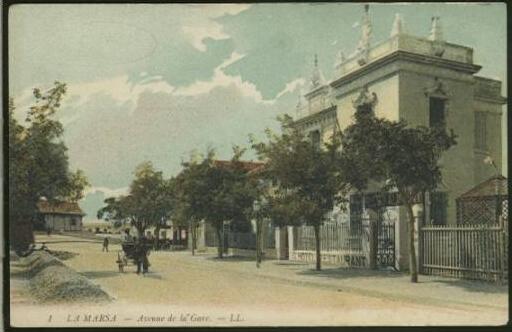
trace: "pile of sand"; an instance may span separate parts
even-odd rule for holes
[[[29,280],[29,285],[30,291],[37,300],[41,302],[102,302],[111,300],[107,293],[88,279],[66,266],[58,259],[46,252],[42,251],[37,251],[25,258],[26,273]]]
[[[49,253],[60,260],[65,260],[70,259],[78,255],[79,254],[67,251],[49,250],[48,251]]]

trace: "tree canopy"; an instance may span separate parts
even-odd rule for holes
[[[253,147],[257,152],[260,159],[265,161],[265,178],[277,184],[277,191],[269,198],[270,206],[269,215],[277,218],[277,223],[290,224],[304,224],[313,226],[315,230],[317,255],[317,269],[321,269],[319,228],[323,223],[328,212],[332,211],[336,200],[340,195],[340,188],[337,175],[337,161],[339,157],[339,140],[336,135],[322,146],[316,146],[302,131],[295,127],[291,117],[285,116],[281,118],[281,134],[276,134],[267,129],[267,142],[253,142]]]
[[[356,110],[355,123],[346,128],[342,135],[342,154],[339,162],[341,182],[349,184],[355,189],[360,191],[366,189],[370,180],[382,184],[382,191],[397,190],[402,204],[406,207],[409,221],[409,248],[411,281],[417,282],[417,268],[414,241],[414,225],[415,219],[412,208],[419,196],[428,191],[436,190],[442,179],[441,167],[439,161],[443,153],[456,144],[456,137],[452,131],[448,133],[443,125],[430,128],[422,126],[411,127],[403,120],[397,122],[375,117],[373,113]]]
[[[224,222],[229,222],[240,227],[248,223],[248,212],[251,208],[257,194],[255,187],[248,182],[247,170],[243,167],[244,163],[240,159],[245,151],[235,146],[232,159],[225,162],[221,162],[214,160],[214,150],[208,150],[206,154],[201,161],[192,161],[184,163],[182,172],[177,176],[178,208],[183,218],[187,218],[196,222],[203,220],[213,226],[216,231],[219,247],[218,255],[222,258],[222,251],[220,237]]]
[[[144,162],[137,166],[134,172],[134,178],[129,187],[129,194],[117,197],[112,197],[105,199],[105,206],[98,211],[97,217],[115,221],[128,221],[137,229],[140,235],[144,234],[145,229],[150,226],[161,226],[172,214],[174,207],[174,179],[164,179],[162,172],[155,170],[151,162]]]
[[[10,99],[8,112],[9,130],[9,218],[11,229],[11,244],[21,248],[26,247],[33,237],[31,225],[37,211],[37,203],[43,196],[49,201],[69,200],[76,201],[82,198],[83,192],[88,185],[87,180],[82,170],[70,171],[66,147],[62,137],[64,130],[62,124],[53,117],[61,106],[61,102],[66,92],[66,84],[59,82],[55,82],[53,87],[45,91],[35,87],[33,94],[35,101],[28,111],[23,125],[18,122],[14,116],[15,108],[14,102]]]

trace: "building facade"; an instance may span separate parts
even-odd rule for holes
[[[397,15],[389,38],[374,45],[370,43],[371,23],[367,7],[363,19],[362,34],[358,49],[347,59],[340,53],[335,66],[334,79],[327,83],[319,69],[316,58],[308,92],[302,96],[297,107],[297,124],[315,141],[319,142],[328,139],[335,129],[342,130],[353,122],[353,114],[358,103],[371,102],[376,116],[396,121],[403,119],[412,126],[428,126],[443,125],[457,135],[457,144],[442,156],[443,182],[438,191],[446,193],[448,202],[446,216],[442,223],[455,223],[456,210],[455,198],[495,174],[495,170],[484,162],[485,157],[492,157],[501,173],[502,147],[501,130],[502,107],[506,100],[501,94],[501,82],[497,80],[476,76],[481,67],[473,62],[473,49],[447,42],[443,38],[439,17],[432,18],[431,36],[421,37],[408,35],[403,31],[401,18]]]
[[[457,135],[457,144],[444,154],[441,161],[443,181],[425,207],[426,222],[437,224],[457,224],[456,198],[502,170],[502,109],[507,100],[501,94],[501,81],[478,76],[481,66],[473,62],[473,48],[447,42],[443,37],[440,17],[432,17],[430,36],[413,36],[405,33],[401,17],[397,13],[388,39],[374,44],[371,43],[371,22],[369,9],[366,5],[361,27],[362,31],[358,48],[347,58],[340,52],[336,61],[332,80],[327,81],[318,67],[318,60],[315,55],[314,66],[306,93],[300,96],[296,109],[295,124],[317,144],[328,139],[337,130],[342,130],[353,123],[356,106],[370,103],[376,116],[395,121],[403,119],[411,126],[443,126]],[[388,207],[388,213],[395,215],[397,221],[396,236],[397,267],[407,268],[406,212],[402,207]],[[496,170],[483,161],[490,158],[495,162]]]

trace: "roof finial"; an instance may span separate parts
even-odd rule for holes
[[[400,15],[401,14],[396,13],[391,32],[390,36],[393,37],[397,35],[402,34],[404,31],[403,25],[403,21]]]
[[[443,36],[442,29],[439,16],[433,16],[431,20],[432,22],[431,30],[430,35],[427,39],[434,41],[443,41]]]
[[[367,3],[364,8],[365,8],[365,12],[362,19],[361,30],[361,37],[359,42],[358,49],[368,49],[370,44],[370,41],[372,33],[372,28],[371,21],[369,15],[369,6]]]
[[[303,104],[302,106],[302,91],[300,88],[298,95],[298,101],[296,107],[297,111],[302,108]]]
[[[334,66],[335,69],[340,69],[342,65],[346,60],[345,53],[344,55],[343,51],[339,51],[337,54]]]
[[[311,89],[313,89],[319,86],[324,83],[325,80],[323,75],[318,67],[318,56],[319,55],[315,54],[314,59],[314,66],[311,79]]]
[[[372,27],[369,15],[369,6],[367,3],[364,8],[365,8],[365,12],[362,19],[361,26],[361,37],[357,48],[357,52],[361,55],[359,55],[358,64],[363,65],[368,62],[368,58],[370,45],[370,41],[372,34]]]

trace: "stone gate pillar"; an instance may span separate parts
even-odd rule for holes
[[[364,209],[361,215],[361,243],[362,251],[364,255],[365,261],[365,266],[370,267],[371,256],[370,253],[371,244],[370,225],[370,216],[369,209]]]
[[[421,271],[423,251],[422,245],[421,232],[421,227],[423,226],[424,212],[424,207],[423,203],[413,205],[413,212],[415,219],[414,225],[415,233],[414,237],[415,243],[414,242],[415,247],[415,251],[417,264],[417,270],[418,274]]]
[[[296,259],[295,255],[294,254],[294,250],[296,250],[296,230],[294,226],[287,226],[288,246],[288,256],[290,260],[292,260]]]
[[[378,211],[373,209],[369,209],[367,214],[368,218],[368,260],[370,269],[377,269],[377,261],[378,239],[378,221],[379,215]]]
[[[288,259],[289,249],[287,245],[288,241],[288,236],[287,227],[276,227],[275,230],[275,242],[276,258],[279,260],[286,260]]]

